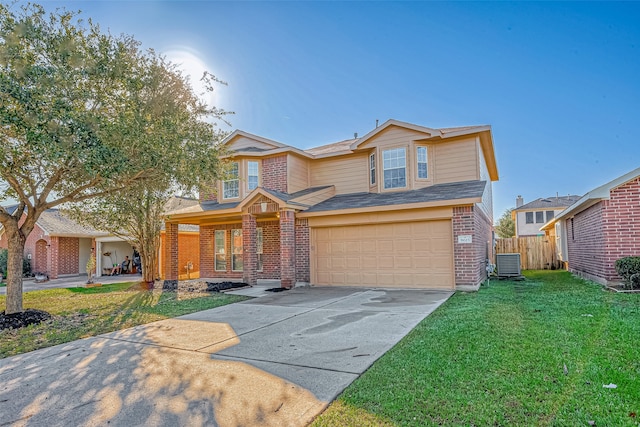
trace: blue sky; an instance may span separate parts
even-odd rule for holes
[[[640,3],[554,2],[519,3],[491,2],[296,2],[50,1],[42,3],[49,11],[59,6],[79,11],[113,33],[128,33],[150,48],[165,53],[194,72],[206,68],[229,85],[218,90],[214,100],[217,106],[236,113],[229,120],[237,128],[304,149],[349,138],[357,131],[362,136],[375,127],[375,120],[395,119],[432,127],[492,124],[500,181],[494,184],[495,219],[522,194],[526,202],[553,195],[581,194],[640,166],[640,142],[636,131],[640,114]]]

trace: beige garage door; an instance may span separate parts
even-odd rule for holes
[[[314,284],[334,285],[396,287],[444,289],[454,289],[453,251],[451,221],[446,220],[405,223],[394,223],[318,228],[312,228],[312,280]]]

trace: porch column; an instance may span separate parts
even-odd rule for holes
[[[165,279],[163,283],[163,289],[168,290],[176,290],[177,288],[179,274],[178,255],[178,224],[165,222],[165,235],[164,258],[164,271]]]
[[[256,242],[256,218],[250,214],[243,214],[242,219],[243,247],[243,281],[252,286],[257,284],[257,265]]]
[[[280,253],[281,267],[280,271],[281,277],[281,287],[286,288],[292,288],[295,284],[295,275],[296,269],[295,262],[295,211],[282,209],[280,212]]]

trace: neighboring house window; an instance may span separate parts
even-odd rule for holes
[[[230,198],[235,198],[239,197],[239,180],[238,163],[234,162],[231,166],[229,173],[229,179],[224,181],[223,182],[223,198],[227,199]]]
[[[215,259],[215,271],[226,271],[226,263],[225,240],[225,230],[216,230],[215,233],[214,243]]]
[[[533,224],[533,212],[526,212],[525,215],[526,220],[526,224]]]
[[[546,220],[547,222],[553,219],[554,217],[554,211],[546,211]]]
[[[259,227],[257,228],[256,229],[256,245],[257,265],[257,271],[263,271],[263,228]]]
[[[257,161],[248,161],[248,181],[247,179],[248,186],[248,190],[251,191],[258,187],[259,181],[259,167]]]
[[[384,188],[386,189],[406,187],[406,153],[404,148],[397,148],[383,151]]]
[[[427,159],[427,147],[417,147],[417,177],[420,179],[424,179],[428,178]]]
[[[375,157],[375,153],[370,155],[370,185],[375,185],[376,181],[376,168]]]
[[[536,217],[536,223],[544,223],[544,212],[540,211],[536,212],[535,211]]]
[[[231,236],[232,265],[232,271],[243,271],[243,238],[241,229],[233,229]]]

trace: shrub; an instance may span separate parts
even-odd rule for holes
[[[32,274],[31,260],[26,257],[24,257],[23,260],[23,269],[22,274],[23,272],[23,277],[30,277]]]
[[[628,287],[632,289],[640,289],[640,256],[630,256],[616,260],[615,265],[615,269],[618,274],[623,280]]]

